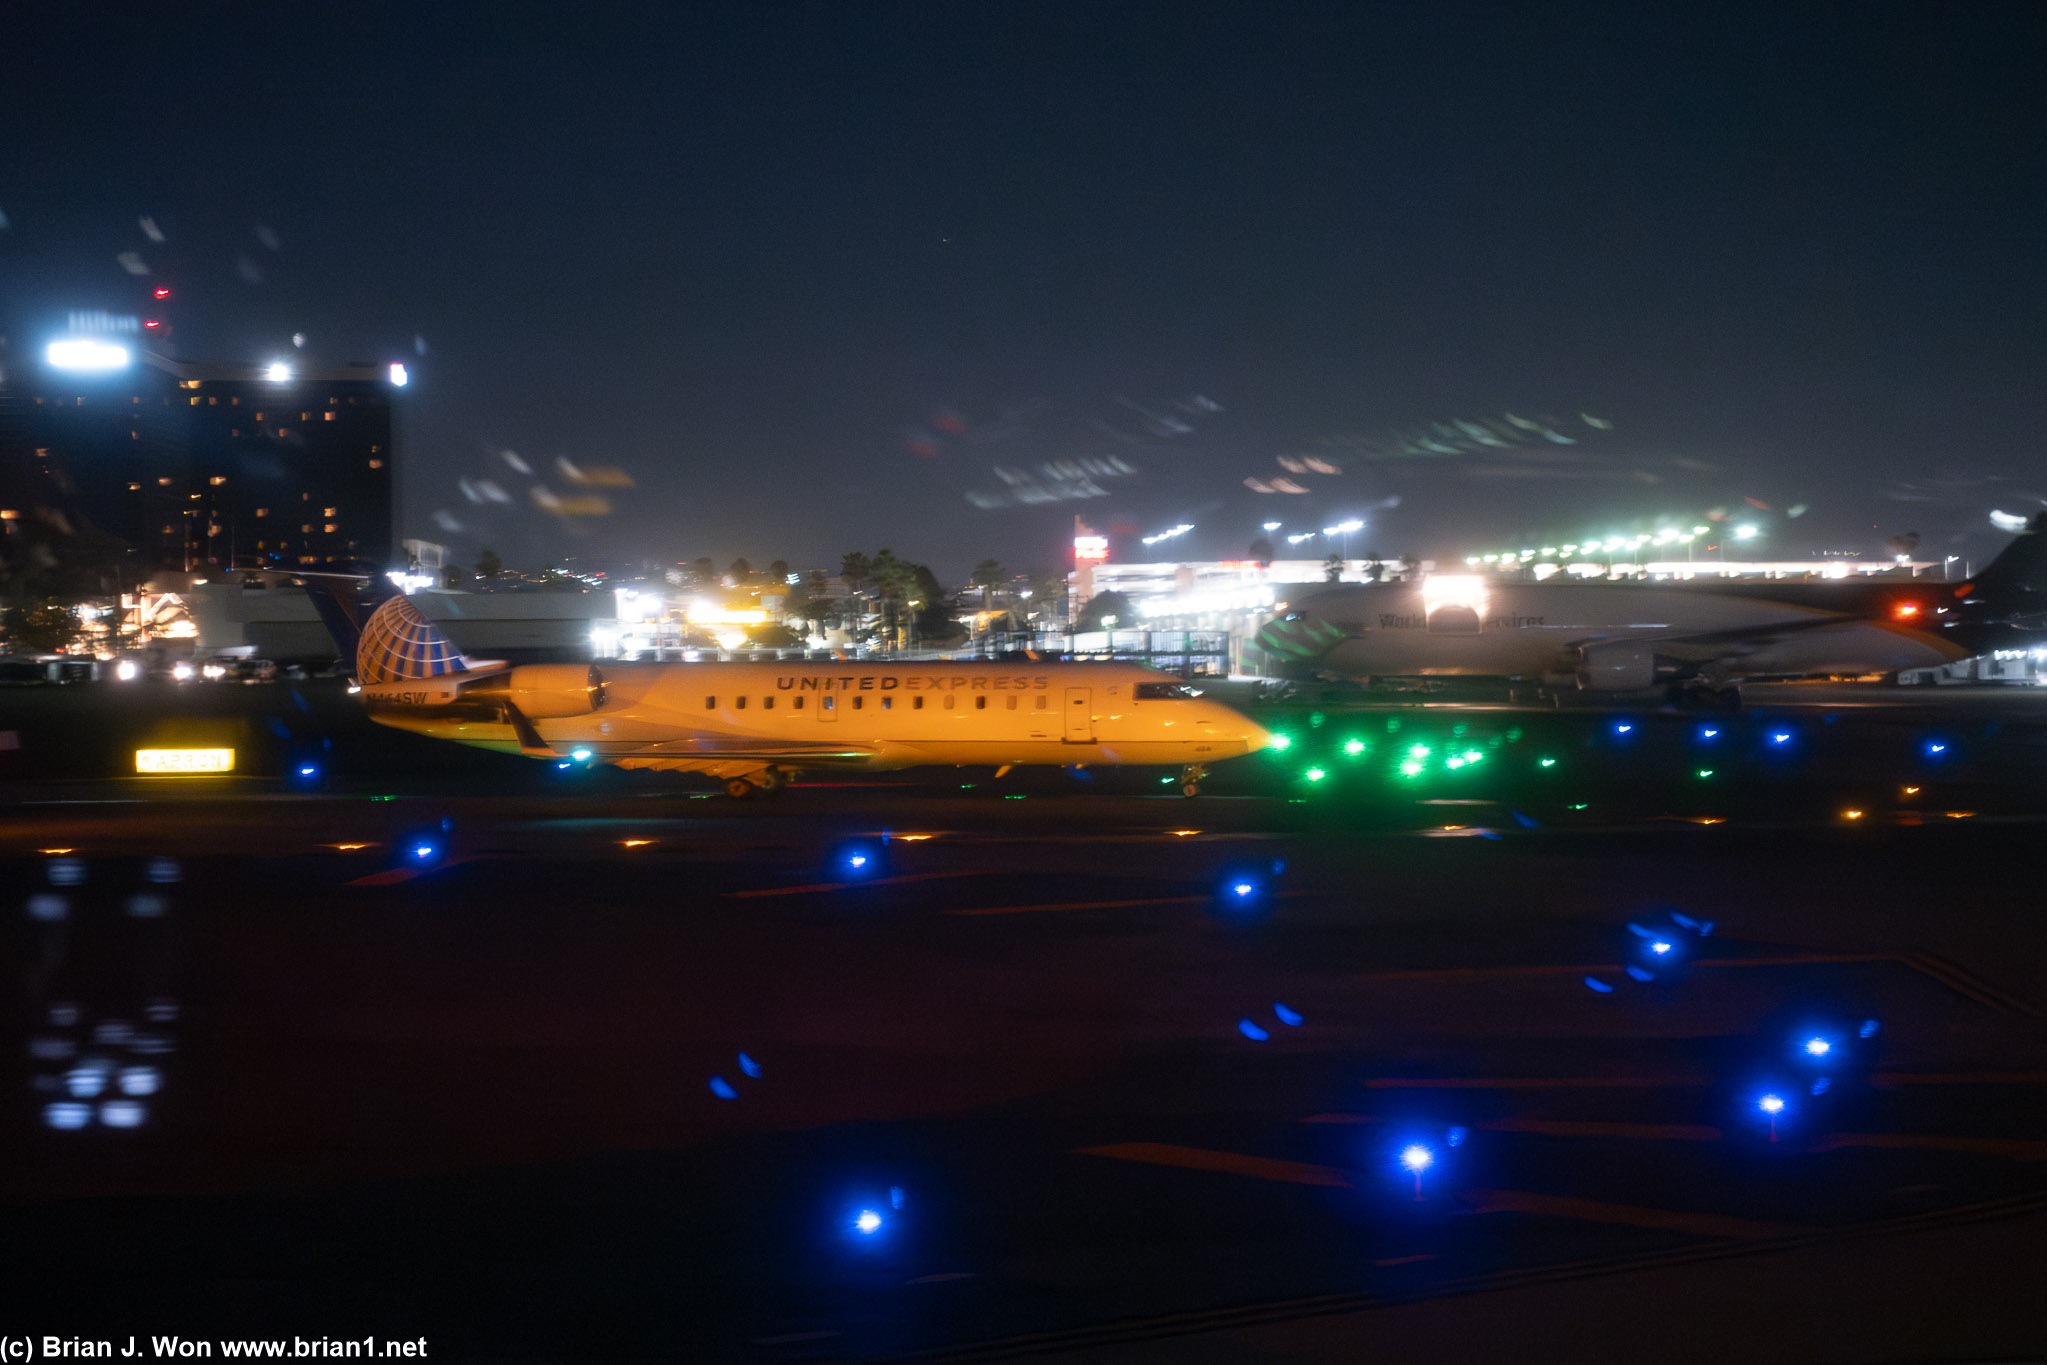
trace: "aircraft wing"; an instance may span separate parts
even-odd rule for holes
[[[807,766],[828,766],[836,764],[862,764],[872,759],[878,751],[872,746],[765,740],[735,736],[695,736],[615,749],[602,744],[592,745],[610,757],[640,759],[779,762]]]

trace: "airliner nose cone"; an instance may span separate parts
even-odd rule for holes
[[[1247,721],[1241,737],[1245,753],[1252,753],[1260,751],[1268,747],[1273,737],[1271,732],[1256,724]]]

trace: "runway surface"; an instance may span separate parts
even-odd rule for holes
[[[1145,774],[919,774],[741,803],[605,774],[392,750],[331,758],[314,782],[269,775],[172,783],[23,774],[0,790],[17,1031],[4,1150],[9,1279],[58,1331],[430,1338],[436,1359],[1428,1359],[1489,1349],[1507,1358],[1718,1359],[1978,1359],[2047,1349],[2028,1283],[2046,1212],[2047,930],[2038,914],[2039,736],[2003,697],[1943,711],[1764,708],[1730,717],[1299,711],[1284,726],[1298,745],[1179,800]]]

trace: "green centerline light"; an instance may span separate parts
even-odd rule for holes
[[[1292,743],[1291,737],[1282,733],[1275,733],[1270,738],[1268,742],[1270,748],[1276,751],[1284,751],[1291,747]]]
[[[1552,767],[1556,764],[1557,760],[1550,757],[1546,757],[1539,760],[1539,766],[1543,768],[1548,768]]]
[[[1305,771],[1304,775],[1309,782],[1320,782],[1326,775],[1326,771],[1319,767],[1311,767]]]
[[[1423,764],[1417,760],[1410,759],[1400,764],[1400,771],[1403,775],[1411,777],[1419,774],[1423,768]]]
[[[1362,754],[1366,747],[1363,741],[1356,739],[1350,739],[1342,746],[1346,755],[1355,756]]]
[[[1699,769],[1696,776],[1701,779],[1705,779],[1713,776],[1714,770],[1710,769]]]

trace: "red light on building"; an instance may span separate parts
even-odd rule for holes
[[[153,290],[153,297],[159,300],[166,299],[171,296],[171,290],[166,287],[158,287]]]
[[[144,320],[143,325],[145,329],[158,329],[161,325],[160,320],[152,318]]]

